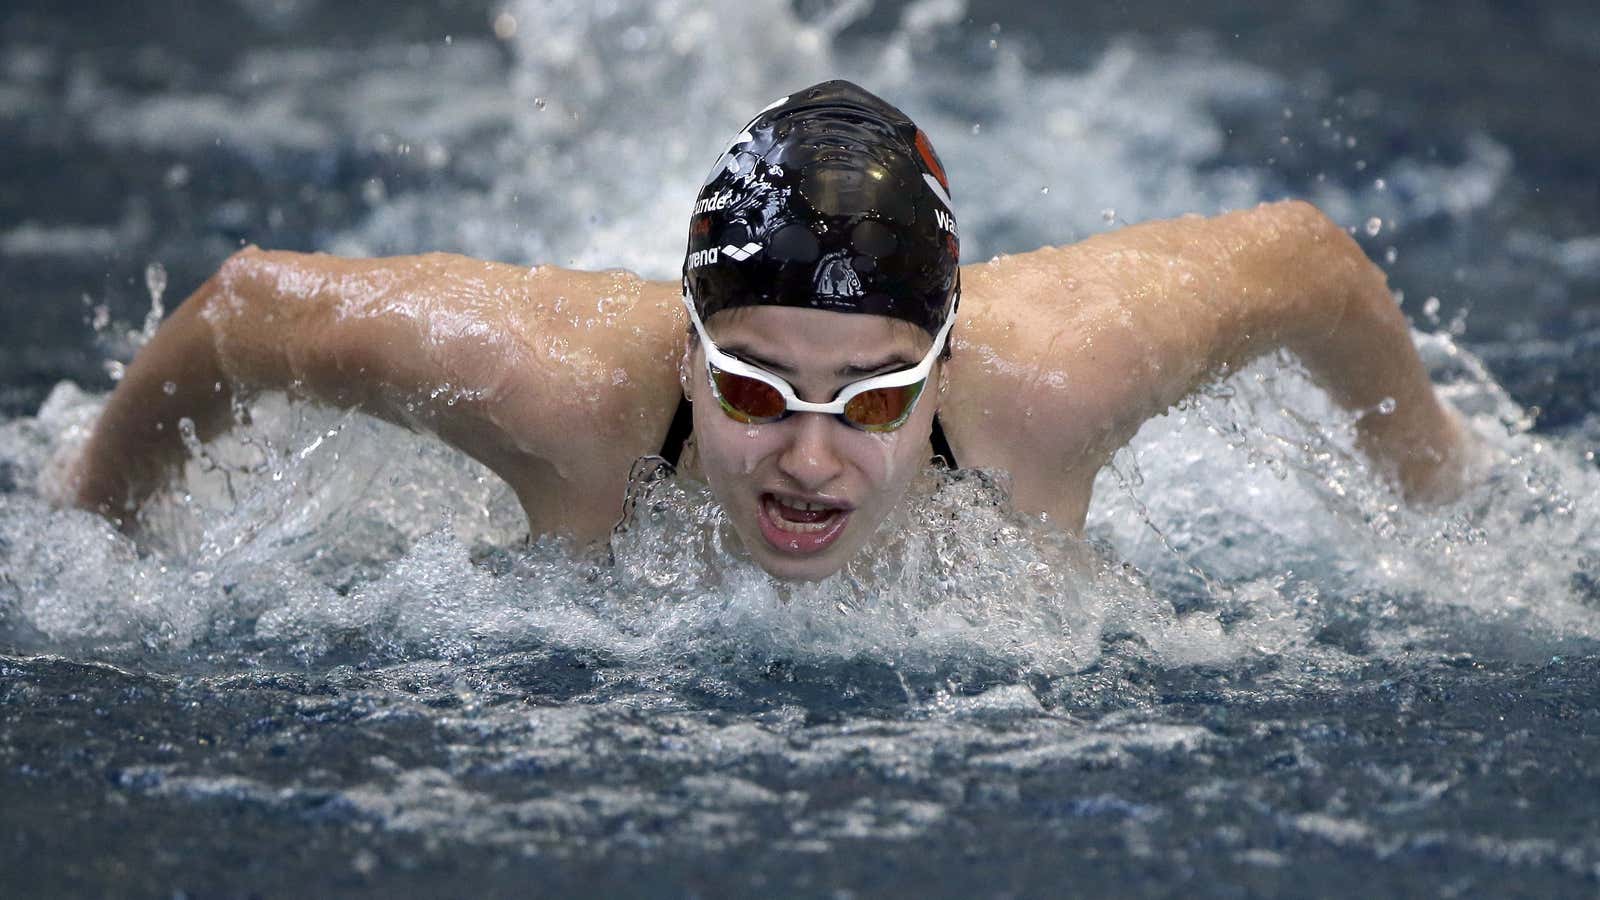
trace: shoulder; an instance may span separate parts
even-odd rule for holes
[[[686,325],[675,282],[651,281],[625,270],[584,271],[547,265],[526,267],[458,258],[442,261],[454,282],[446,290],[469,301],[453,300],[450,312],[463,318],[436,317],[435,329],[487,328],[492,340],[508,346],[485,357],[500,360],[500,368],[485,380],[494,384],[503,413],[524,421],[514,430],[538,437],[541,455],[558,462],[600,442],[614,443],[632,453],[656,440],[670,418],[678,389],[677,369]]]
[[[1208,218],[1196,215],[1138,224],[1068,245],[1044,247],[962,267],[963,315],[957,326],[949,392],[943,416],[962,461],[992,459],[1008,468],[1094,471],[1152,415],[1158,414],[1204,377],[1215,352],[1252,334],[1269,297],[1279,306],[1298,302],[1297,282],[1336,277],[1340,268],[1359,264],[1362,255],[1342,230],[1309,204],[1291,200]],[[1337,310],[1307,307],[1305,317],[1337,315]],[[1305,252],[1316,245],[1337,247],[1337,253]]]

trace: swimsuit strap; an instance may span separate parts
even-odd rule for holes
[[[659,455],[676,468],[693,427],[692,408],[687,399],[680,395],[677,406]]]
[[[685,398],[680,397],[677,407],[660,451],[658,455],[676,467],[679,462],[686,442],[693,430],[692,407]],[[931,440],[934,457],[941,457],[952,470],[958,466],[955,455],[949,444],[939,419],[935,416],[932,429]]]
[[[939,418],[935,415],[932,428],[931,439],[933,453],[936,458],[941,456],[950,469],[958,468],[956,457],[950,446]]]

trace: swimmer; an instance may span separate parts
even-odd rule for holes
[[[241,249],[164,322],[111,395],[71,478],[75,501],[132,530],[140,506],[186,457],[179,420],[189,418],[203,441],[228,428],[235,394],[274,389],[432,432],[497,473],[515,490],[533,533],[565,534],[585,543],[607,539],[637,458],[661,454],[710,487],[754,561],[777,578],[816,580],[835,573],[864,546],[930,459],[1009,472],[1017,507],[1075,533],[1082,528],[1095,475],[1142,424],[1206,383],[1264,353],[1288,349],[1342,407],[1357,413],[1358,445],[1409,501],[1444,502],[1461,492],[1471,440],[1459,418],[1437,398],[1382,274],[1344,231],[1309,204],[1289,200],[1222,215],[1143,223],[1079,242],[962,266],[948,178],[927,136],[896,108],[847,81],[827,81],[774,102],[748,123],[714,165],[694,204],[681,281],[648,281],[626,272],[515,266],[444,254],[372,259]]]

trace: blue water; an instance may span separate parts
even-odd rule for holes
[[[453,3],[410,9],[304,0],[237,0],[207,7],[11,5],[0,24],[0,284],[0,893],[77,895],[490,894],[722,895],[1593,896],[1600,890],[1595,687],[1600,681],[1600,380],[1600,180],[1588,101],[1600,82],[1600,15],[1589,5],[1288,3],[1268,18],[1231,7],[956,3]],[[1399,505],[1353,452],[1350,425],[1285,357],[1264,359],[1148,425],[1100,478],[1084,542],[1010,513],[1003,473],[927,473],[869,557],[816,587],[776,586],[740,558],[714,504],[697,486],[642,472],[626,528],[607,555],[580,556],[553,540],[523,544],[515,498],[487,473],[437,443],[364,418],[255,397],[243,426],[191,463],[187,480],[153,506],[141,545],[49,500],[118,370],[153,324],[241,243],[359,255],[443,249],[517,262],[626,267],[670,278],[692,194],[729,134],[773,97],[833,75],[854,78],[906,108],[933,136],[951,173],[970,260],[1074,240],[1134,221],[1303,195],[1349,227],[1389,276],[1438,385],[1495,454],[1484,482],[1454,507],[1422,513]]]

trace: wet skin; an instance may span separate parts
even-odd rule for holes
[[[1207,219],[1196,216],[1137,225],[1067,246],[1049,247],[963,267],[964,297],[939,393],[924,398],[912,422],[893,437],[861,435],[826,417],[806,414],[753,430],[731,420],[698,393],[704,370],[692,353],[677,282],[651,282],[628,273],[520,267],[445,254],[370,260],[245,249],[231,258],[169,318],[114,391],[64,490],[65,498],[134,529],[137,508],[184,456],[178,419],[190,418],[204,439],[229,426],[228,403],[235,391],[280,390],[431,431],[494,470],[516,490],[533,531],[602,541],[615,523],[632,462],[659,449],[682,392],[694,395],[701,470],[759,564],[779,576],[813,578],[838,569],[902,494],[910,462],[924,461],[935,399],[952,448],[963,465],[1002,469],[1011,475],[1018,507],[1068,530],[1081,529],[1095,474],[1138,429],[1199,386],[1265,352],[1289,349],[1339,404],[1357,414],[1357,442],[1406,498],[1434,503],[1457,495],[1475,457],[1468,434],[1433,391],[1383,276],[1342,229],[1308,204],[1287,201]],[[807,399],[829,399],[839,383],[825,368],[845,357],[916,353],[893,322],[886,333],[766,310],[708,325],[720,340],[753,342],[797,369],[792,380]],[[828,498],[859,504],[837,536],[799,559],[763,529],[761,495],[784,495],[791,501]]]

